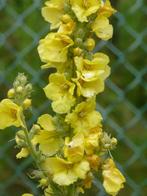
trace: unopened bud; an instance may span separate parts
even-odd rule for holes
[[[48,180],[44,178],[43,177],[40,181],[40,185],[43,186],[47,186]]]
[[[67,14],[66,14],[62,16],[61,20],[63,23],[67,23],[71,21],[72,20],[70,16]]]
[[[34,126],[33,124],[33,128],[35,131],[39,131],[40,130],[40,126],[36,124]]]
[[[83,45],[83,42],[81,38],[76,38],[75,40],[75,44],[80,47],[81,46]]]
[[[15,138],[17,145],[22,146],[26,145],[25,144],[25,136],[24,131],[20,130],[22,131],[18,131],[16,134]]]
[[[16,89],[17,94],[18,93],[22,93],[23,91],[23,87],[22,86],[18,86]]]
[[[104,148],[107,149],[108,149],[112,146],[109,144],[104,144]]]
[[[13,98],[15,94],[15,90],[13,88],[9,90],[7,94],[8,98]]]
[[[90,51],[92,51],[94,49],[95,45],[95,40],[91,38],[88,38],[85,43],[86,48]]]
[[[22,85],[25,85],[27,82],[27,77],[22,73],[20,74],[19,75],[18,79]]]
[[[20,84],[20,82],[16,80],[15,80],[13,84],[13,85],[16,89]]]
[[[111,140],[111,144],[113,145],[117,145],[117,139],[113,137]]]
[[[84,33],[84,29],[83,28],[79,28],[77,32],[76,30],[76,37],[83,38]]]
[[[23,105],[25,109],[29,108],[31,106],[32,102],[32,100],[27,98],[27,99],[24,100]]]
[[[31,92],[32,90],[32,84],[27,84],[25,88],[27,92]]]
[[[80,56],[82,52],[82,49],[78,47],[76,48],[74,48],[73,53],[74,51],[74,56]]]
[[[30,132],[30,135],[33,139],[34,135],[35,135],[39,132],[41,128],[40,127],[39,125],[35,124],[34,124]]]

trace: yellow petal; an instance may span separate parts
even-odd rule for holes
[[[102,40],[106,40],[105,41],[110,39],[111,37],[112,39],[113,31],[113,26],[109,24],[109,19],[106,17],[102,16],[98,16],[92,26],[92,30],[96,33],[97,37],[101,38]]]
[[[39,148],[43,154],[48,155],[46,156],[51,156],[57,153],[58,151],[62,146],[63,141],[62,140],[58,135],[59,134],[55,132],[57,131],[51,131],[41,130],[39,134],[35,136],[35,142],[39,144]]]
[[[91,98],[104,91],[104,81],[103,79],[99,79],[99,77],[97,80],[91,81],[86,81],[82,79],[82,77],[79,78],[78,76],[78,79],[75,80],[76,83],[78,88],[77,87],[77,92],[78,96],[82,96],[81,95],[87,98]]]
[[[92,60],[86,59],[81,58],[83,57],[75,57],[74,60],[77,67],[78,72],[80,72],[82,80],[89,82],[94,81],[99,79],[104,80],[107,78],[110,72],[110,68],[108,66],[109,61],[109,57],[103,53],[95,53],[97,54],[93,55],[93,59]]]
[[[93,154],[94,152],[94,150],[98,150],[99,148],[99,144],[102,133],[102,128],[100,127],[96,127],[92,129],[90,129],[90,130],[86,132],[85,130],[84,134],[85,132],[85,150],[88,155]]]
[[[0,122],[0,129],[3,129],[10,126],[15,126],[17,127],[24,126],[21,118],[22,112],[22,108],[20,107],[9,99],[5,99],[0,102],[0,117],[1,115]]]
[[[83,102],[82,102],[76,106],[75,110],[73,110],[73,112],[67,115],[65,120],[69,125],[70,123],[71,127],[75,129],[75,131],[81,132],[80,131],[88,130],[97,126],[101,124],[102,117],[101,117],[100,113],[95,111],[95,101],[94,99],[90,99],[90,100]]]
[[[42,69],[55,68],[56,68],[58,72],[63,73],[64,73],[64,72],[66,68],[67,66],[68,68],[68,63],[67,62],[65,63],[60,63],[56,62],[52,63],[53,62],[49,62],[41,66]]]
[[[40,40],[39,46],[38,47],[38,51],[42,62],[49,63],[62,63],[66,62],[67,58],[68,48],[73,45],[73,42],[71,38],[66,35],[59,33],[49,33],[44,39]]]
[[[67,95],[73,95],[74,91],[75,85],[76,84],[72,83],[65,78],[64,74],[54,73],[56,74],[51,74],[49,78],[49,83],[44,89],[46,96],[50,99],[54,101],[58,100],[62,97],[66,96]]]
[[[66,142],[65,144],[64,151],[64,156],[67,157],[68,161],[73,162],[71,163],[75,163],[78,162],[82,160],[84,155],[84,138],[83,134],[79,133],[75,135],[70,142]]]
[[[60,158],[56,157],[57,158],[47,158],[42,165],[44,171],[48,172],[53,175],[53,181],[59,185],[62,186],[67,186],[71,184],[72,184],[78,180],[78,178],[83,179],[87,176],[86,175],[90,168],[88,162],[84,160],[76,164],[72,164],[72,163]]]
[[[45,115],[41,115],[38,119],[38,124],[45,130],[51,131],[55,130],[55,127],[53,123],[53,117],[52,116],[48,114],[43,114]]]
[[[90,170],[89,162],[85,160],[84,160],[79,163],[75,164],[73,169],[77,176],[81,179],[85,179],[86,177],[87,172]]]
[[[117,11],[111,6],[111,4],[109,0],[105,0],[105,4],[104,2],[103,4],[100,8],[99,11],[99,15],[106,16],[104,17],[109,17]]]
[[[58,101],[53,101],[52,103],[52,107],[55,112],[60,114],[69,113],[71,108],[75,103],[75,98],[72,96],[64,96],[64,97],[57,100]]]
[[[68,165],[70,164],[66,161],[60,158],[54,157],[52,158],[46,158],[44,162],[43,161],[42,166],[45,172],[48,172],[52,174],[58,173],[64,171],[66,167],[66,165]]]
[[[51,1],[47,1],[46,4],[45,2],[46,6],[42,8],[42,14],[44,18],[47,22],[51,23],[51,29],[53,29],[58,28],[61,22],[60,21],[61,17],[64,12],[64,1],[62,0],[49,0]]]
[[[27,157],[29,154],[29,152],[27,148],[22,148],[20,152],[16,155],[16,158],[19,159]]]
[[[107,193],[113,196],[116,196],[120,190],[121,189],[124,187],[125,179],[121,172],[117,169],[113,160],[111,159],[107,159],[103,167],[103,171],[102,174],[104,179],[103,184],[104,187]]]
[[[71,0],[72,9],[80,22],[88,22],[88,21],[87,17],[94,13],[99,9],[100,5],[100,1],[98,0]]]
[[[58,31],[59,33],[68,34],[66,35],[70,34],[69,35],[74,31],[75,25],[75,23],[72,19],[71,21],[65,24],[63,23],[62,22]]]
[[[78,177],[73,173],[71,169],[72,169],[72,164],[60,158],[49,158],[47,159],[46,159],[42,166],[43,166],[44,170],[47,171],[53,175],[53,181],[61,186],[65,186],[69,185],[73,183],[77,180]]]
[[[71,170],[67,171],[65,171],[55,174],[53,180],[54,182],[61,186],[70,186],[68,185],[72,184],[77,181],[77,177],[78,178],[76,174]]]

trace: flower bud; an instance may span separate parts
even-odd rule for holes
[[[111,144],[114,146],[117,145],[117,139],[113,137],[111,140]]]
[[[83,46],[83,42],[81,38],[76,38],[75,40],[75,44],[80,47],[81,46]]]
[[[22,73],[20,73],[18,79],[22,85],[25,85],[27,82],[27,77]]]
[[[27,92],[31,92],[32,90],[32,84],[27,84],[25,88]]]
[[[76,36],[80,38],[83,38],[84,32],[83,28],[79,28],[76,32]]]
[[[20,82],[16,80],[15,80],[13,84],[14,88],[17,88],[20,84]]]
[[[71,21],[72,20],[70,16],[67,14],[66,14],[62,16],[61,20],[63,23],[67,23]]]
[[[24,100],[23,105],[25,109],[29,108],[31,106],[32,102],[32,100],[27,98],[27,99]]]
[[[74,48],[73,53],[74,51],[74,56],[80,56],[82,52],[82,49],[78,47],[76,48]]]
[[[111,144],[104,144],[104,148],[106,149],[110,149],[111,148]]]
[[[86,48],[90,51],[92,51],[94,49],[95,45],[95,40],[91,38],[88,38],[85,43]]]
[[[39,125],[35,124],[34,124],[30,131],[30,138],[33,138],[34,136],[34,135],[38,134],[38,133],[40,130],[41,129]]]
[[[40,186],[47,186],[48,182],[48,180],[44,178],[43,178],[38,182],[40,182]]]
[[[25,135],[23,130],[19,131],[16,133],[15,140],[17,144],[17,145],[21,146],[25,146]]]
[[[17,94],[18,93],[22,93],[23,91],[23,87],[22,86],[18,86],[16,89]]]
[[[15,90],[13,88],[9,90],[7,94],[8,98],[13,98],[15,94]]]
[[[36,124],[35,125],[34,123],[33,128],[35,131],[39,131],[40,130],[40,126]]]

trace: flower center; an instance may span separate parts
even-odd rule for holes
[[[17,119],[17,111],[13,109],[11,109],[10,112],[11,112],[11,116],[13,119]]]

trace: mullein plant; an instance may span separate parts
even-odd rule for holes
[[[51,0],[45,2],[45,7],[42,8],[42,14],[45,20],[50,23],[51,30],[44,39],[41,39],[38,48],[39,55],[43,63],[42,68],[44,69],[55,68],[55,72],[49,75],[49,82],[43,89],[48,99],[52,101],[51,105],[54,112],[54,117],[49,114],[44,114],[39,117],[36,124],[35,123],[29,131],[25,118],[25,111],[31,107],[31,96],[32,86],[27,80],[25,74],[18,74],[13,84],[13,88],[8,91],[8,98],[4,99],[0,102],[0,129],[12,126],[18,127],[15,138],[17,146],[20,150],[16,156],[18,160],[32,155],[36,168],[30,175],[38,181],[38,185],[42,190],[44,196],[77,196],[85,192],[85,189],[91,188],[93,181],[99,173],[102,177],[103,185],[106,192],[112,196],[116,196],[123,187],[125,182],[125,178],[116,166],[110,152],[117,145],[117,139],[111,136],[103,130],[102,123],[102,116],[96,109],[96,96],[104,90],[104,85],[105,79],[110,75],[109,58],[106,54],[100,52],[94,53],[95,43],[96,38],[107,41],[112,38],[113,28],[109,21],[109,17],[116,12],[109,0]],[[32,196],[32,194],[27,193],[22,196]]]

